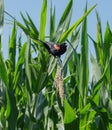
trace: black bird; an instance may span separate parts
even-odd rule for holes
[[[65,53],[67,49],[67,47],[66,43],[58,44],[53,43],[45,41],[46,42],[41,41],[43,40],[37,39],[39,42],[43,43],[43,44],[50,54],[51,54],[56,57],[56,56],[59,57]]]

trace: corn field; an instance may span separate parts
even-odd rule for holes
[[[59,22],[57,26],[55,25],[56,21],[56,11],[54,7],[48,7],[47,0],[43,0],[41,11],[40,18],[40,28],[37,28],[33,21],[27,12],[24,16],[21,12],[20,14],[24,23],[23,24],[13,17],[13,14],[7,14],[11,17],[12,21],[12,31],[9,37],[8,48],[8,57],[6,60],[3,56],[2,44],[2,33],[0,33],[0,130],[112,130],[112,44],[112,32],[110,28],[109,23],[107,23],[104,35],[103,36],[101,22],[99,15],[96,11],[97,24],[96,25],[96,39],[94,39],[89,35],[88,30],[88,23],[87,16],[92,14],[90,13],[95,10],[96,5],[94,5],[88,9],[86,4],[84,11],[81,17],[71,25],[72,12],[73,4],[73,0],[69,0],[67,5],[63,13],[60,18]],[[59,43],[66,42],[68,46],[65,54],[60,58],[50,55],[43,45],[37,40],[38,38],[44,41],[50,41],[54,43]],[[0,11],[0,29],[2,29],[4,22],[4,4],[3,0],[1,0]],[[89,54],[89,46],[90,42],[94,46],[95,54]],[[50,10],[50,16],[51,17],[47,17],[47,11]],[[46,27],[49,28],[49,34],[46,34]],[[49,25],[45,24],[48,18],[49,18]],[[23,33],[21,35],[19,30]],[[76,50],[79,48],[80,52]]]

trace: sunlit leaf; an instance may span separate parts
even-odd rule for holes
[[[63,63],[63,68],[65,68],[67,64],[74,52],[74,51],[78,45],[79,43],[79,30],[78,30],[73,37],[75,38],[72,42],[70,46],[69,44],[69,46],[66,53]],[[72,46],[71,47],[71,45],[72,45]]]
[[[13,72],[15,68],[16,56],[16,37],[17,33],[15,21],[14,24],[11,37],[10,36],[9,47],[9,58],[11,63],[12,69]]]
[[[69,35],[73,33],[73,32],[77,27],[86,17],[96,6],[97,5],[95,5],[91,7],[84,15],[71,26],[68,30],[63,33],[59,40],[59,42],[62,42],[66,40]]]
[[[52,6],[52,1],[51,1],[50,14],[50,40],[51,40],[54,34],[55,30],[55,25],[56,17],[55,19],[56,15],[56,12],[55,7],[53,12],[52,9],[53,11]]]
[[[8,86],[8,76],[6,66],[4,62],[4,60],[1,54],[0,55],[0,77],[2,81],[3,81],[6,86],[7,88]]]
[[[70,123],[76,119],[77,117],[75,112],[72,108],[68,103],[66,99],[64,102],[65,115],[64,116],[64,123],[66,124]]]
[[[62,34],[63,33],[68,30],[69,25],[71,20],[72,12],[72,10],[73,0],[70,0],[67,5],[61,17],[57,28],[55,33],[54,34],[53,39],[52,40],[56,42],[58,41]]]
[[[41,12],[40,25],[40,33],[39,38],[42,40],[44,40],[45,36],[45,33],[46,23],[47,9],[47,0],[43,0],[42,8]]]

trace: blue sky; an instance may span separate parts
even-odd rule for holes
[[[37,26],[39,29],[39,25],[40,13],[43,0],[5,0],[4,4],[5,6],[5,10],[15,17],[18,21],[22,22],[21,15],[20,17],[20,13],[21,11],[24,15],[26,11],[27,13],[28,11],[29,16],[30,15],[34,22]],[[103,31],[104,33],[106,23],[108,19],[111,29],[112,27],[112,2],[111,0],[74,0],[73,9],[72,19],[71,24],[73,23],[79,18],[83,15],[83,11],[86,3],[86,1],[88,1],[88,9],[92,6],[97,3],[97,5],[96,9],[98,12],[101,19]],[[8,41],[9,35],[11,31],[11,25],[9,24],[5,24],[9,21],[5,20],[5,22],[3,32],[3,51],[4,57],[8,58],[7,57],[7,53]],[[57,24],[69,0],[61,0],[61,3],[60,0],[52,0],[53,2],[53,4],[56,8],[56,22]],[[95,39],[96,29],[96,19],[95,10],[91,12],[88,17],[88,31],[91,36]],[[48,0],[48,9],[49,11],[50,4],[50,0]],[[10,19],[9,18],[6,14],[5,17],[6,18]],[[93,45],[89,48],[92,50]]]

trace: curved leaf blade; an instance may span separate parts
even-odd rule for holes
[[[74,23],[71,27],[72,28],[70,28],[65,32],[63,33],[59,40],[60,43],[66,40],[66,39],[69,35],[73,33],[73,32],[77,27],[86,17],[96,6],[96,4],[90,8],[79,20],[76,20],[78,21]]]
[[[76,119],[76,114],[73,110],[71,106],[68,104],[67,100],[65,100],[64,103],[65,114],[64,117],[64,123],[66,124],[70,123]]]

